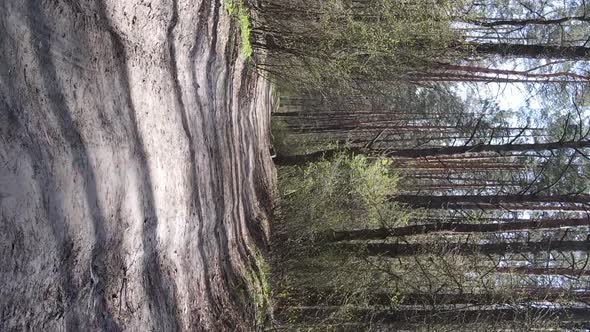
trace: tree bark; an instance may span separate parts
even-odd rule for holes
[[[588,22],[590,21],[590,17],[584,16],[567,16],[558,18],[550,19],[537,18],[531,19],[517,19],[513,20],[499,19],[477,20],[471,20],[467,22],[469,23],[490,28],[494,27],[505,26],[514,26],[541,25],[549,25],[560,24],[572,21]]]
[[[553,307],[548,308],[529,306],[516,307],[484,306],[479,306],[474,308],[458,309],[453,310],[445,309],[429,309],[403,308],[396,310],[359,309],[354,312],[360,318],[356,321],[386,324],[413,323],[417,324],[424,323],[439,325],[456,325],[480,323],[516,322],[547,321],[586,321],[590,315],[590,308],[569,306],[565,308]],[[329,321],[338,320],[331,317],[340,307],[295,307],[300,314],[300,318],[308,322]]]
[[[538,253],[544,251],[590,251],[590,240],[582,241],[553,241],[498,243],[485,243],[481,244],[459,243],[379,243],[357,244],[344,243],[339,245],[342,249],[347,250],[352,253],[358,253],[362,255],[390,257],[399,257],[426,254],[444,255],[449,254],[472,255],[482,254],[493,255],[500,255],[510,253]]]
[[[513,194],[511,195],[467,195],[445,196],[400,195],[392,196],[391,200],[397,202],[416,208],[438,209],[459,208],[481,204],[499,206],[504,203],[512,204],[527,203],[549,203],[586,204],[590,204],[590,195],[585,194],[573,195],[538,195],[534,194],[528,195],[523,195]]]
[[[523,267],[500,267],[496,269],[497,272],[502,273],[512,273],[526,275],[552,275],[575,276],[590,276],[590,270],[586,269],[582,270],[578,269],[566,268],[543,268],[529,267],[525,266]]]
[[[373,154],[391,157],[402,157],[415,158],[445,155],[453,155],[470,153],[493,152],[501,153],[515,151],[515,152],[532,151],[547,151],[565,149],[582,149],[590,147],[590,141],[572,141],[568,142],[558,142],[523,144],[499,144],[443,147],[415,149],[381,150],[377,149],[351,148],[346,150],[348,154]],[[303,155],[292,155],[288,156],[282,155],[277,156],[274,160],[276,165],[283,166],[287,166],[302,165],[311,162],[316,162],[325,159],[330,159],[344,151],[341,149],[329,149]]]
[[[576,292],[571,292],[561,289],[537,288],[524,288],[526,289],[501,292],[475,293],[410,293],[400,294],[401,299],[396,299],[393,293],[379,291],[368,294],[365,299],[369,305],[391,306],[396,305],[490,305],[526,303],[536,301],[543,301],[556,302],[561,300],[584,301],[582,302],[590,301],[590,291]],[[351,302],[352,297],[348,293],[330,289],[306,288],[299,291],[294,294],[294,304],[306,306],[337,306],[346,304]]]
[[[341,241],[364,240],[371,240],[384,239],[388,237],[396,237],[421,235],[438,232],[474,233],[502,232],[533,229],[539,229],[569,227],[586,226],[590,226],[590,219],[586,218],[580,218],[578,219],[549,219],[533,220],[521,219],[509,222],[495,223],[473,224],[454,222],[438,222],[427,224],[390,228],[366,229],[360,229],[356,230],[327,232],[319,236],[320,241],[336,242]]]
[[[545,45],[539,45],[535,44],[531,45],[523,44],[499,43],[467,43],[467,46],[471,48],[476,54],[497,55],[503,57],[535,58],[558,59],[580,60],[587,59],[590,55],[590,48],[582,46],[567,46]]]

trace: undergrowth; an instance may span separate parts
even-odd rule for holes
[[[308,238],[324,231],[360,228],[389,227],[407,222],[409,214],[396,203],[388,199],[397,192],[399,177],[391,171],[391,161],[386,158],[373,159],[360,155],[351,157],[344,152],[338,157],[310,164],[304,167],[282,167],[279,171],[280,211],[279,210],[280,226],[277,231],[283,231],[292,239],[294,234]]]
[[[368,306],[371,299],[371,292],[376,289],[391,295],[390,307],[396,307],[399,302],[398,292],[392,283],[390,276],[394,274],[390,266],[377,259],[342,251],[340,247],[325,240],[324,234],[334,231],[359,228],[393,227],[405,225],[413,214],[388,198],[397,192],[399,176],[391,170],[391,160],[384,158],[371,158],[361,155],[351,156],[346,152],[336,157],[302,166],[280,167],[278,174],[278,205],[274,214],[273,247],[273,273],[272,280],[275,292],[276,314],[282,324],[293,325],[305,318],[296,309],[312,297],[321,303],[329,304],[335,301],[341,305],[329,318],[341,321],[354,321],[357,314],[355,308]],[[317,294],[305,294],[311,284],[317,290],[331,290],[319,298]]]
[[[326,140],[316,139],[309,136],[299,135],[293,135],[286,122],[281,120],[273,119],[271,123],[271,132],[273,144],[273,148],[278,155],[290,156],[289,155],[307,154],[322,150],[337,149],[342,147],[335,143]]]

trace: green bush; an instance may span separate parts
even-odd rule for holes
[[[280,314],[295,320],[300,318],[296,309],[301,298],[301,292],[311,285],[317,290],[329,290],[329,294],[321,301],[341,303],[340,308],[331,314],[331,318],[340,321],[355,321],[356,309],[368,305],[374,291],[391,293],[391,308],[398,305],[399,296],[395,283],[395,277],[391,267],[377,258],[342,251],[338,246],[326,241],[324,236],[327,232],[360,228],[394,227],[406,224],[411,215],[409,211],[388,199],[397,192],[399,177],[391,168],[392,161],[386,158],[371,158],[344,152],[336,157],[302,166],[280,167],[278,171],[279,204],[275,218],[273,240],[276,244],[274,252],[275,258],[274,285],[277,290],[279,307],[286,308],[287,312]]]
[[[361,155],[351,156],[343,153],[335,158],[314,163],[301,167],[282,167],[279,171],[280,206],[277,212],[276,230],[279,236],[284,235],[295,241],[298,238],[313,239],[315,235],[324,231],[352,229],[356,228],[391,227],[406,223],[409,218],[409,213],[394,202],[389,202],[389,196],[396,194],[399,178],[391,169],[391,160],[384,158],[371,159]]]
[[[271,11],[265,19],[270,27],[275,27],[281,36],[270,50],[274,68],[280,68],[281,75],[289,80],[281,80],[281,84],[291,84],[290,88],[306,91],[320,91],[327,95],[346,95],[358,89],[365,91],[372,87],[362,87],[362,82],[376,82],[408,81],[407,74],[420,72],[439,62],[443,62],[462,50],[456,49],[461,37],[452,27],[452,18],[449,14],[451,6],[457,6],[456,1],[442,0],[417,0],[411,1],[389,0],[376,0],[360,6],[354,2],[339,0],[325,0],[319,5],[317,1],[309,0],[301,0],[306,9],[305,14],[293,15],[288,19],[282,16],[274,17]],[[276,58],[271,52],[278,52]]]

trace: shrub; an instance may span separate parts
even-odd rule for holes
[[[399,177],[391,171],[391,160],[382,158],[370,159],[361,155],[351,156],[343,153],[335,158],[310,164],[304,167],[284,167],[279,170],[280,205],[278,213],[277,228],[278,235],[283,234],[293,240],[295,236],[308,239],[323,231],[398,225],[407,221],[409,212],[403,210],[395,203],[389,201],[389,197],[395,193],[398,185]]]

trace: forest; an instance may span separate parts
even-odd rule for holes
[[[223,332],[492,331],[590,331],[590,0],[0,0],[0,331],[219,331]]]
[[[278,171],[271,246],[271,280],[276,330],[295,331],[523,331],[590,330],[590,12],[590,4],[582,0],[276,0],[254,5],[250,35],[253,52],[266,55],[263,61],[254,62],[256,71],[273,82],[280,103],[272,115],[273,159]]]

